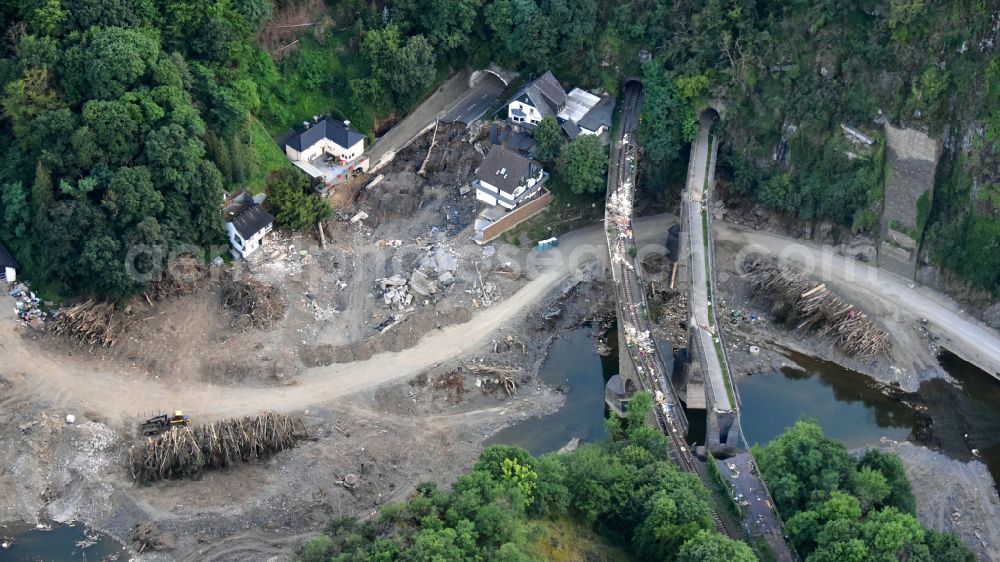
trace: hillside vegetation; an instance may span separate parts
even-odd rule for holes
[[[842,122],[880,137],[880,122],[925,130],[945,145],[933,201],[925,201],[917,236],[938,264],[980,287],[1000,289],[1000,184],[997,143],[1000,138],[1000,60],[997,55],[1000,8],[984,0],[709,1],[609,0],[328,0],[296,43],[276,60],[254,42],[271,17],[304,4],[298,0],[28,0],[0,5],[0,85],[2,89],[0,235],[24,264],[27,276],[53,293],[121,297],[140,289],[159,256],[133,251],[140,246],[213,255],[212,245],[224,243],[218,203],[224,189],[264,190],[275,173],[289,166],[266,138],[322,113],[345,118],[370,135],[408,111],[454,68],[496,63],[530,77],[549,69],[572,85],[616,91],[624,76],[642,76],[648,91],[640,134],[646,150],[646,184],[660,190],[679,184],[697,113],[715,98],[725,104],[722,165],[731,196],[760,202],[774,210],[805,221],[830,221],[861,232],[875,232],[880,219],[886,176],[883,144],[852,159],[839,127]],[[590,192],[588,178],[563,174],[572,192]]]

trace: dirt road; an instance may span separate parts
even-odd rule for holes
[[[744,249],[737,259],[755,253],[773,255],[802,269],[807,273],[875,306],[873,313],[891,319],[902,313],[909,320],[923,318],[928,321],[927,330],[936,337],[939,344],[1000,379],[1000,334],[964,313],[959,305],[947,297],[928,288],[913,287],[903,278],[859,261],[836,254],[832,249],[801,240],[791,239],[730,224],[715,222],[715,237],[717,241],[738,244]],[[908,337],[903,331],[889,330],[895,338]],[[909,342],[908,346],[920,346],[920,342]],[[726,269],[736,264],[725,264]]]
[[[227,417],[252,413],[262,410],[297,411],[347,395],[413,376],[430,367],[474,352],[490,334],[527,312],[534,303],[543,298],[580,267],[607,258],[602,226],[596,225],[563,236],[559,249],[548,251],[538,263],[538,272],[528,284],[505,300],[475,314],[470,322],[447,327],[425,335],[415,347],[398,352],[381,353],[365,361],[306,369],[288,385],[275,388],[229,387],[206,383],[151,380],[136,373],[123,372],[109,363],[106,367],[82,366],[70,357],[44,355],[31,348],[30,343],[21,338],[14,320],[6,316],[0,323],[5,336],[0,348],[0,373],[10,381],[9,398],[14,400],[39,401],[72,412],[98,412],[109,419],[128,419],[140,412],[181,408],[198,419]],[[665,214],[637,220],[636,231],[647,241],[659,241],[673,217]]]

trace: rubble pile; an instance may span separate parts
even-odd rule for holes
[[[40,329],[44,328],[44,322],[49,315],[41,309],[41,301],[30,288],[26,283],[21,282],[16,284],[9,294],[15,299],[15,313],[24,326],[30,326],[36,329]]]
[[[411,306],[414,296],[410,293],[408,280],[397,274],[386,278],[379,279],[378,282],[381,288],[383,300],[386,306],[392,309],[401,311]]]
[[[611,257],[613,262],[622,264],[629,269],[633,269],[630,251],[635,248],[634,235],[632,230],[633,198],[633,184],[631,178],[626,178],[618,183],[614,191],[608,196],[606,206],[606,216],[607,226],[615,229],[617,239],[613,240]],[[631,162],[634,157],[630,154],[625,158]]]
[[[634,325],[626,321],[622,323],[625,335],[625,339],[627,344],[636,346],[639,350],[640,354],[646,355],[651,354],[655,351],[655,345],[649,330],[640,332]]]

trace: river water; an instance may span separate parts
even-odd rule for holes
[[[0,542],[14,538],[13,546],[0,550],[0,560],[7,561],[55,562],[86,561],[123,562],[130,558],[122,545],[109,537],[80,525],[63,525],[53,524],[51,530],[40,530],[25,524],[12,525],[0,525]]]
[[[554,387],[562,385],[568,388],[564,406],[554,413],[543,417],[525,420],[502,430],[489,439],[485,445],[500,444],[517,445],[536,455],[558,450],[573,438],[579,438],[583,442],[592,442],[602,439],[606,434],[604,397],[606,380],[618,372],[618,362],[616,349],[610,357],[603,357],[595,350],[597,327],[585,326],[561,334],[550,346],[549,353],[539,370],[539,378],[547,384]],[[608,343],[615,346],[617,338],[612,337]]]
[[[887,391],[874,380],[833,363],[793,353],[788,354],[790,360],[802,368],[787,367],[775,372],[744,377],[737,382],[742,400],[742,427],[748,443],[764,443],[774,438],[803,415],[817,420],[826,435],[852,448],[875,444],[882,436],[897,440],[910,440],[944,452],[950,457],[965,461],[976,458],[987,464],[996,486],[1000,481],[1000,383],[987,373],[945,351],[940,358],[942,366],[955,380],[955,384],[938,379],[923,383],[916,394]]]
[[[803,416],[815,419],[827,435],[852,449],[877,444],[881,437],[918,442],[962,461],[978,458],[988,466],[995,482],[1000,484],[1000,383],[988,374],[946,352],[941,357],[942,366],[955,379],[956,385],[939,379],[923,383],[916,394],[900,393],[865,376],[833,363],[788,351],[789,366],[770,372],[741,377],[737,381],[742,407],[742,428],[749,444],[766,443]],[[522,421],[497,433],[486,444],[502,443],[521,446],[536,455],[557,450],[575,437],[584,442],[599,440],[605,436],[604,382],[618,371],[617,352],[604,359],[595,350],[596,329],[584,327],[562,334],[553,344],[538,376],[550,386],[567,385],[569,389],[564,407],[549,416]],[[705,412],[687,412],[690,424],[689,441],[704,443]]]

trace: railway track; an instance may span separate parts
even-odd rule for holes
[[[612,258],[612,267],[617,270],[615,277],[620,317],[624,317],[640,334],[650,330],[649,320],[645,313],[640,314],[638,310],[643,300],[635,294],[641,290],[641,282],[632,264],[623,259],[616,261],[613,257],[628,255],[628,244],[634,245],[634,238],[619,236],[620,228],[616,221],[613,232],[609,227],[609,248]],[[639,109],[642,98],[642,87],[634,84],[626,85],[625,101],[620,131],[613,145],[613,164],[609,172],[609,196],[623,186],[623,179],[633,180],[635,175],[627,157],[635,154],[637,148],[632,136],[639,123]],[[680,403],[669,381],[665,385],[660,383],[660,374],[665,382],[667,374],[662,369],[663,361],[654,345],[651,353],[628,348],[628,352],[639,376],[641,387],[655,395],[658,391],[669,403],[680,409]],[[685,433],[675,417],[658,403],[654,409],[658,426],[667,435],[668,457],[684,470],[705,479],[685,439]],[[713,506],[712,518],[717,530],[733,539],[742,538],[742,534],[732,530]],[[628,200],[631,201],[634,193],[634,183],[630,182]],[[631,208],[626,222],[631,227]]]

